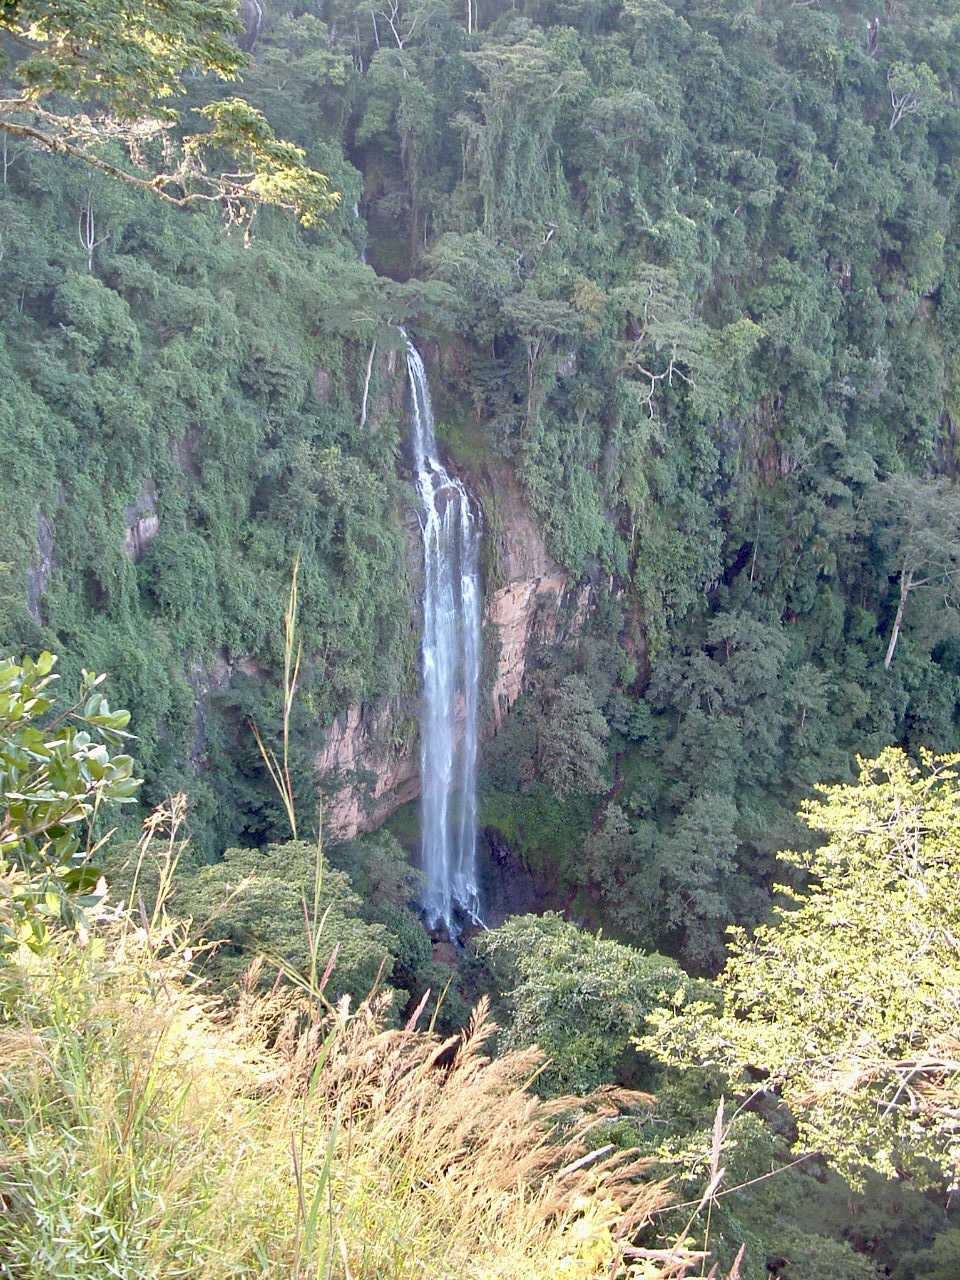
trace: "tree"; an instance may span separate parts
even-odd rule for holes
[[[511,239],[522,226],[527,239],[543,242],[563,216],[567,194],[559,162],[559,148],[554,133],[563,112],[577,101],[588,85],[575,34],[564,27],[544,33],[519,21],[507,28],[504,39],[485,39],[467,58],[481,76],[484,86],[470,94],[473,110],[457,112],[451,124],[462,134],[464,175],[474,175],[482,206],[482,231],[491,236],[505,235]]]
[[[884,668],[889,670],[898,641],[908,600],[913,594],[924,589],[935,591],[947,604],[954,605],[960,588],[960,492],[947,480],[927,482],[905,475],[899,475],[871,490],[865,501],[864,510],[868,518],[877,523],[880,541],[890,544],[899,588],[899,597],[884,661]]]
[[[731,900],[737,887],[738,860],[737,807],[730,795],[703,790],[691,798],[679,812],[671,834],[662,840],[657,856],[660,895],[664,898],[663,916],[666,929],[680,932],[682,957],[685,965],[698,971],[709,970],[722,958],[722,929],[732,913]]]
[[[559,801],[574,793],[597,793],[604,789],[603,773],[606,761],[605,743],[609,735],[609,727],[593,696],[588,682],[582,675],[570,674],[547,690],[536,728],[537,738],[536,760],[537,774],[549,787]]]
[[[269,974],[261,973],[265,985],[272,983],[278,971],[292,980],[304,980],[314,967],[318,976],[329,970],[325,994],[334,999],[347,992],[359,1001],[369,995],[384,974],[389,973],[397,940],[383,925],[366,923],[361,915],[362,900],[352,888],[347,874],[328,865],[313,845],[295,839],[261,849],[228,848],[216,864],[183,870],[172,903],[191,913],[197,937],[216,941],[218,945],[205,962],[204,972],[217,987],[227,987],[248,969],[259,953],[266,957]]]
[[[634,1083],[640,1064],[629,1044],[665,987],[672,990],[682,974],[672,961],[586,932],[552,912],[541,916],[518,916],[477,939],[475,944],[505,995],[510,1016],[503,1038],[506,1047],[515,1048],[537,1044],[551,1059],[540,1079],[549,1091],[583,1093],[619,1078]]]
[[[222,204],[233,221],[247,218],[258,201],[296,210],[306,224],[335,205],[338,197],[329,191],[327,178],[307,167],[303,150],[277,139],[263,115],[235,96],[200,108],[199,115],[212,126],[205,132],[186,136],[177,151],[171,132],[179,117],[168,101],[185,90],[184,77],[198,69],[225,81],[236,78],[245,58],[234,40],[239,28],[233,0],[216,0],[200,6],[192,0],[135,0],[121,7],[111,0],[91,5],[73,0],[53,5],[47,0],[11,0],[0,7],[0,32],[9,36],[12,48],[25,53],[9,71],[10,92],[0,98],[0,131],[58,154],[66,154],[127,183],[177,205],[206,200]],[[164,169],[150,175],[145,155],[158,140],[163,145]],[[240,165],[237,171],[216,170],[215,159],[222,152]],[[126,161],[113,162],[117,143],[127,148]],[[69,112],[61,107],[64,95],[80,108]]]
[[[625,378],[640,385],[640,405],[654,418],[656,397],[667,387],[684,385],[694,391],[694,403],[715,405],[728,379],[743,375],[743,366],[762,336],[762,327],[744,317],[718,330],[711,330],[693,311],[692,303],[675,271],[646,263],[639,265],[634,283],[613,290],[611,296],[623,334],[621,367]]]
[[[807,802],[801,813],[810,828],[827,833],[827,843],[812,852],[778,855],[810,878],[804,891],[786,890],[788,905],[776,908],[774,921],[750,934],[736,928],[719,985],[723,1003],[719,1013],[706,1003],[681,1003],[653,1015],[654,1033],[640,1043],[678,1067],[719,1065],[735,1080],[780,1096],[796,1115],[802,1144],[821,1151],[855,1185],[868,1168],[889,1176],[924,1178],[935,1168],[954,1186],[960,1170],[960,911],[955,885],[960,862],[960,756],[935,757],[925,752],[915,765],[899,749],[889,748],[874,761],[861,761],[859,783],[823,788],[821,800]]]
[[[526,429],[529,437],[533,429],[540,397],[536,393],[536,370],[541,359],[554,348],[558,338],[572,339],[580,333],[581,321],[574,309],[564,301],[541,297],[532,281],[526,281],[523,290],[506,297],[501,307],[501,314],[508,325],[521,335],[526,355],[527,391]]]
[[[929,116],[945,103],[946,99],[938,84],[936,75],[925,61],[914,67],[899,61],[890,66],[887,77],[891,106],[891,116],[888,127],[892,132],[907,115]]]
[[[3,807],[0,819],[0,961],[22,943],[37,950],[47,938],[50,923],[59,920],[71,926],[83,925],[83,908],[97,899],[91,895],[101,875],[90,859],[103,840],[96,837],[96,820],[104,805],[131,802],[139,786],[131,756],[109,752],[129,736],[123,732],[130,718],[127,711],[112,711],[98,688],[104,678],[84,671],[78,701],[51,718],[55,657],[46,651],[36,659],[0,662],[0,791]]]

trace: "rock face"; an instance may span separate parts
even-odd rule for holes
[[[37,541],[37,554],[27,571],[27,608],[35,621],[42,624],[41,602],[48,583],[51,571],[56,567],[53,526],[51,521],[41,510],[38,514]]]
[[[495,736],[515,699],[519,696],[532,654],[539,646],[570,642],[578,637],[589,607],[590,586],[571,584],[565,572],[551,559],[510,469],[488,467],[476,486],[489,494],[488,512],[496,511],[495,520],[488,517],[487,537],[493,539],[496,567],[491,576],[502,585],[487,590],[484,613],[494,664],[491,700],[483,711],[485,737]],[[323,802],[325,835],[331,841],[350,839],[382,824],[397,807],[420,795],[418,711],[415,699],[396,699],[378,707],[351,707],[331,725],[316,763]]]
[[[325,837],[335,843],[375,829],[399,806],[415,798],[420,792],[417,709],[408,699],[393,699],[378,708],[353,706],[335,720],[326,735],[326,742],[316,761],[322,799],[323,827]]]
[[[494,629],[500,646],[486,736],[497,733],[507,712],[520,693],[531,656],[537,646],[563,643],[579,635],[589,607],[590,586],[571,584],[567,573],[550,558],[542,537],[527,508],[512,473],[504,468],[489,471],[485,478],[496,497],[499,518],[495,538],[503,586],[487,594],[484,619]]]
[[[156,492],[153,479],[147,478],[136,501],[125,509],[124,553],[135,563],[141,561],[147,545],[159,534],[159,518],[157,512]]]

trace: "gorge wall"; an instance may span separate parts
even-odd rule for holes
[[[481,704],[483,737],[494,736],[520,693],[534,653],[543,645],[571,643],[579,634],[589,607],[590,585],[573,583],[549,553],[509,466],[488,466],[472,481],[485,510],[488,576],[484,599],[484,688],[490,691]],[[419,755],[416,699],[394,699],[380,706],[351,707],[331,724],[316,763],[323,804],[325,837],[332,841],[349,839],[379,827],[395,809],[420,795]]]

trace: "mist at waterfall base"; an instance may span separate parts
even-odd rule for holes
[[[456,938],[465,926],[482,924],[476,868],[477,820],[476,787],[481,618],[479,562],[481,522],[460,479],[450,476],[438,458],[426,371],[418,351],[404,334],[411,402],[413,459],[420,502],[424,561],[423,626],[421,648],[422,684],[420,727],[421,757],[421,851],[425,882],[422,904],[427,927]]]

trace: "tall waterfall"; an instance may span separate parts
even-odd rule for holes
[[[423,604],[421,742],[422,860],[426,878],[423,905],[429,928],[445,927],[454,936],[463,923],[480,922],[479,892],[476,877],[476,777],[480,651],[479,557],[481,526],[462,481],[450,476],[438,458],[426,371],[419,353],[404,333],[412,405],[414,462],[420,498],[425,580]]]

